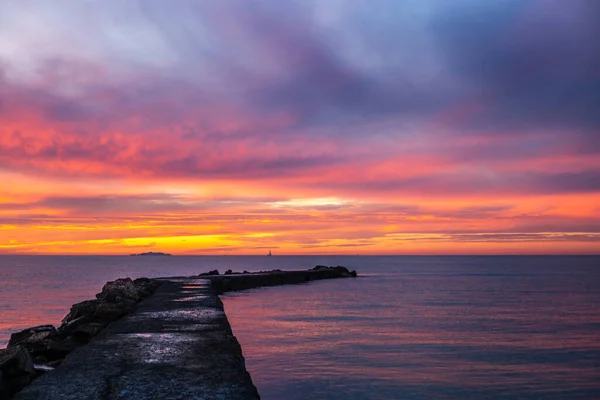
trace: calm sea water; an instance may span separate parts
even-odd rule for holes
[[[42,323],[58,324],[72,303],[92,297],[107,280],[123,277],[190,275],[216,268],[237,270],[290,269],[310,267],[316,264],[343,265],[359,270],[361,278],[315,282],[305,285],[266,288],[223,296],[227,314],[245,355],[248,369],[263,399],[600,399],[600,257],[218,257],[56,257],[0,256],[0,348],[5,345],[11,331]]]

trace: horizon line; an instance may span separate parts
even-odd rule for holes
[[[348,257],[501,257],[503,256],[508,257],[523,256],[521,257],[550,256],[589,256],[600,257],[600,253],[542,253],[520,254],[516,253],[496,254],[346,254],[325,253],[321,254],[273,254],[274,257],[308,257],[325,256]],[[65,253],[61,254],[57,253],[44,254],[38,253],[0,253],[0,256],[62,256],[79,257],[91,256],[98,257],[124,257],[139,256],[131,254],[73,254]],[[167,253],[166,256],[177,257],[267,257],[267,255],[261,254],[190,254],[179,254]]]

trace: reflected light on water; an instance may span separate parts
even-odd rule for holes
[[[411,264],[391,261],[389,265],[380,265],[381,274],[353,280],[319,282],[298,286],[260,289],[251,294],[235,294],[224,297],[225,308],[235,334],[242,345],[248,368],[263,399],[313,399],[498,398],[574,398],[589,399],[600,398],[600,341],[597,336],[600,326],[600,292],[595,289],[600,281],[600,271],[590,263],[561,269],[559,264],[536,264],[534,260],[506,265],[497,265],[488,260],[472,266],[466,265],[455,258],[448,258],[445,264],[417,257]]]

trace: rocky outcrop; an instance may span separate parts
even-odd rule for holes
[[[9,342],[7,347],[13,347],[19,345],[23,345],[25,346],[33,344],[46,339],[52,339],[56,337],[57,333],[56,328],[52,325],[42,325],[40,326],[32,327],[16,333],[12,334]]]
[[[219,271],[215,269],[216,270],[211,270],[211,271],[199,274],[199,276],[204,276],[219,275]]]
[[[114,303],[119,303],[127,300],[131,300],[135,302],[139,301],[139,293],[133,281],[129,278],[124,278],[122,279],[118,279],[114,281],[107,282],[102,289],[102,292],[95,296],[99,300]]]
[[[138,293],[140,300],[142,300],[152,295],[161,284],[161,282],[154,279],[146,278],[138,278],[133,281],[133,283]]]
[[[357,272],[354,270],[348,270],[346,267],[342,266],[337,266],[335,267],[331,266],[317,265],[311,270],[314,271],[329,271],[334,273],[335,274],[339,274],[340,277],[357,277]]]
[[[234,336],[224,311],[222,302],[206,279],[196,278],[174,278],[166,281],[155,294],[138,306],[134,312],[111,324],[98,336],[87,345],[74,352],[55,370],[44,374],[15,396],[14,400],[107,400],[200,399],[260,400],[259,396],[246,369],[241,347]]]
[[[58,330],[60,337],[77,336],[93,336],[103,327],[125,315],[133,311],[138,303],[152,294],[160,284],[158,281],[146,278],[133,279],[125,278],[107,282],[101,292],[97,294],[95,300],[87,300],[73,305]]]
[[[84,301],[73,305],[58,329],[51,325],[43,325],[30,328],[12,334],[5,353],[2,357],[18,358],[20,365],[27,366],[25,354],[30,362],[35,363],[36,369],[31,368],[31,374],[19,374],[10,369],[6,371],[2,370],[2,384],[0,384],[0,392],[14,393],[19,390],[40,374],[59,365],[67,355],[77,348],[88,343],[94,337],[100,334],[109,324],[134,311],[138,303],[153,294],[157,288],[161,285],[161,281],[145,278],[133,279],[125,278],[105,283],[101,292],[96,295],[96,299]],[[8,398],[0,396],[0,399]]]
[[[61,336],[69,336],[79,326],[92,322],[105,325],[131,312],[136,306],[137,302],[129,299],[123,299],[117,302],[112,302],[97,300],[87,300],[73,305],[68,315],[62,320],[62,324],[58,330]]]
[[[0,350],[0,398],[3,399],[7,398],[20,390],[34,379],[36,375],[32,360],[26,348],[17,344],[16,346]]]
[[[10,393],[7,387],[5,386],[3,376],[3,374],[0,370],[0,399],[4,399],[10,397]]]

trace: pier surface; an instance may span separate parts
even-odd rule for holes
[[[246,369],[240,346],[233,334],[224,312],[222,303],[208,279],[183,278],[170,280],[161,286],[154,295],[142,302],[134,312],[111,324],[106,330],[87,345],[76,350],[54,371],[42,375],[13,398],[20,400],[72,400],[226,399],[239,400],[260,399]]]
[[[157,279],[163,283],[155,293],[137,305],[133,312],[112,323],[86,345],[71,352],[56,370],[45,373],[11,398],[15,400],[124,400],[185,399],[206,400],[211,399],[246,400],[261,399],[246,369],[241,348],[231,329],[218,294],[226,292],[268,286],[302,283],[314,280],[356,276],[355,272],[342,267],[317,267],[306,271],[274,271],[258,273],[165,278]]]

